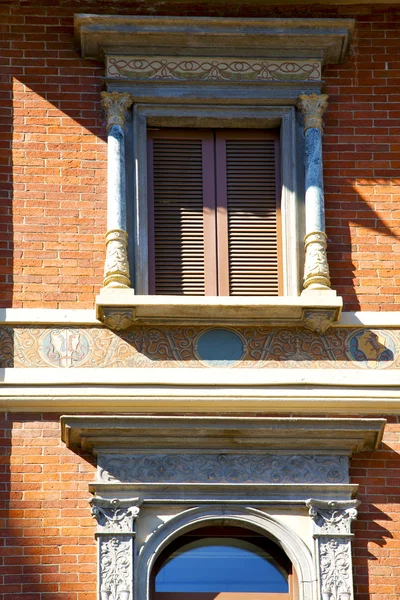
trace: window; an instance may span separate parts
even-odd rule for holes
[[[280,247],[279,174],[279,133],[266,130],[184,130],[164,129],[148,132],[149,200],[149,277],[150,293],[194,295],[244,295],[279,296],[281,285],[279,251]]]
[[[155,564],[153,582],[153,600],[239,600],[289,600],[293,597],[293,580],[291,563],[279,546],[266,537],[255,532],[240,527],[220,526],[212,526],[198,529],[181,536],[169,545],[160,556]]]

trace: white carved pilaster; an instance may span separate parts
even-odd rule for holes
[[[305,151],[305,196],[306,218],[305,255],[305,265],[303,286],[306,291],[316,290],[317,292],[330,291],[330,281],[326,250],[323,174],[322,151],[322,117],[328,105],[328,95],[323,95],[313,94],[309,95],[301,95],[299,99],[298,108],[302,114],[304,119]]]
[[[97,519],[98,529],[96,536],[98,543],[98,600],[133,600],[133,584],[135,521],[139,513],[141,502],[139,498],[124,499],[124,500],[94,497],[90,501],[92,508],[92,515]]]
[[[101,104],[106,114],[107,121],[108,163],[108,191],[107,214],[106,259],[104,273],[104,286],[117,287],[130,287],[129,263],[128,258],[128,236],[126,230],[125,145],[125,123],[126,111],[132,104],[132,96],[128,93],[116,92],[101,92],[102,99]]]
[[[357,517],[357,507],[360,501],[329,501],[310,499],[306,504],[309,509],[309,513],[313,521],[313,534],[315,542],[315,554],[318,577],[318,600],[354,600],[352,570],[351,541],[352,537],[351,524]]]

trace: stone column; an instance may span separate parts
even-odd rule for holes
[[[139,498],[126,499],[122,500],[116,499],[111,500],[95,497],[90,500],[92,508],[92,515],[96,518],[98,525],[98,530],[96,535],[98,543],[98,600],[133,600],[133,584],[135,521],[139,513],[141,502]]]
[[[129,93],[101,92],[102,99],[101,104],[106,114],[107,120],[108,148],[108,194],[107,215],[106,256],[104,275],[104,286],[115,287],[130,287],[129,265],[127,248],[128,242],[128,237],[126,229],[125,141],[125,115],[127,110],[132,104],[132,99]]]
[[[313,290],[320,292],[329,291],[333,293],[330,287],[329,269],[326,255],[327,239],[325,232],[324,192],[323,181],[322,142],[322,116],[328,105],[328,95],[300,95],[298,106],[304,118],[305,148],[305,197],[306,219],[305,254],[305,263],[303,287],[303,293]]]
[[[352,570],[351,541],[353,534],[351,534],[351,524],[357,517],[357,507],[360,502],[356,500],[344,501],[329,501],[311,499],[306,503],[313,522],[315,546],[315,554],[318,582],[318,600],[354,600]]]

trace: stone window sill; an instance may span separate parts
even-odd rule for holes
[[[315,292],[297,297],[255,297],[251,296],[235,297],[224,296],[214,297],[200,297],[136,295],[131,288],[103,288],[96,299],[96,314],[98,319],[111,329],[119,331],[137,324],[162,325],[200,325],[204,324],[245,326],[254,325],[277,326],[303,326],[319,332],[324,332],[333,324],[338,322],[342,307],[342,298],[336,296],[334,292],[319,294]]]

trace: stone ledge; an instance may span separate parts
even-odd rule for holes
[[[217,297],[149,296],[135,295],[133,289],[123,288],[103,288],[96,298],[96,317],[111,329],[118,331],[126,329],[130,326],[144,324],[157,325],[161,324],[198,325],[206,324],[223,325],[303,326],[322,333],[338,322],[343,304],[342,298],[327,294],[311,294],[299,297],[261,297],[245,296],[241,297],[221,296]]]
[[[350,455],[355,452],[375,449],[381,442],[386,419],[343,418],[243,417],[217,417],[178,416],[176,417],[119,415],[115,416],[82,416],[61,416],[62,439],[68,447],[81,447],[86,450],[93,451],[102,448],[164,448],[186,450],[190,448],[201,449],[209,449],[271,450],[322,451],[326,453],[332,452]]]

